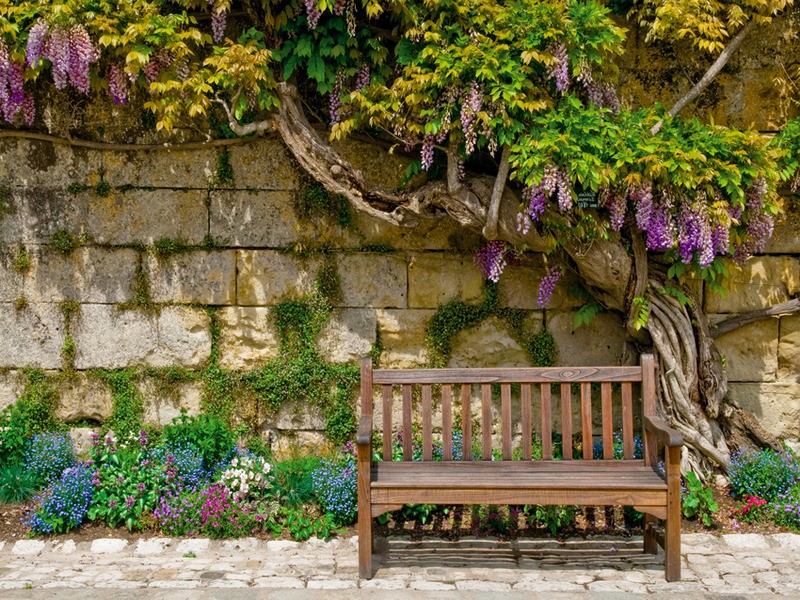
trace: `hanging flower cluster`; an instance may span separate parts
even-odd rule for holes
[[[23,79],[24,65],[18,62],[11,60],[9,51],[5,44],[0,41],[0,110],[4,119],[9,123],[13,123],[20,113],[28,125],[32,125],[35,117],[35,107],[32,95],[24,90],[24,83]]]
[[[474,264],[480,268],[484,277],[496,283],[499,279],[504,269],[507,265],[506,256],[508,245],[503,240],[492,240],[477,253],[474,258]]]
[[[54,83],[57,89],[64,89],[69,85],[87,95],[90,89],[89,70],[90,66],[99,59],[99,53],[84,26],[80,24],[75,24],[69,28],[51,27],[44,21],[39,21],[31,28],[26,49],[26,58],[29,66],[36,67],[41,59],[48,60],[51,64]]]

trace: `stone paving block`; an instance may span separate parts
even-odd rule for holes
[[[76,544],[74,540],[69,539],[61,541],[54,541],[49,551],[60,554],[73,554],[76,550]],[[0,546],[0,550],[3,548]]]
[[[210,356],[211,346],[210,319],[202,309],[175,306],[163,307],[158,311],[121,310],[114,306],[100,305],[82,305],[73,333],[77,349],[75,365],[78,369],[101,368],[121,368],[138,365],[199,367],[204,365]]]
[[[298,551],[302,549],[301,543],[289,540],[270,540],[266,542],[267,551],[272,552],[287,552]]]
[[[529,581],[525,580],[518,583],[513,586],[513,591],[559,592],[580,592],[585,591],[585,587],[576,583],[549,581]]]
[[[356,580],[332,579],[310,579],[307,583],[307,589],[323,589],[327,590],[346,589],[356,589],[358,586]]]
[[[12,554],[21,555],[31,555],[40,554],[45,548],[45,542],[41,540],[20,540],[15,542],[11,550]]]
[[[201,582],[196,580],[158,580],[150,581],[147,588],[179,589],[192,589],[201,587]]]
[[[215,581],[210,581],[207,585],[208,588],[219,588],[226,589],[224,588],[233,589],[246,588],[250,587],[248,582],[244,581],[232,580],[213,580]]]
[[[64,320],[59,305],[30,303],[22,309],[17,309],[13,304],[3,303],[0,307],[0,329],[3,333],[3,342],[0,346],[0,368],[7,367],[15,368],[30,367],[46,369],[58,369],[62,363],[61,352],[64,340]]]
[[[780,545],[780,547],[794,550],[800,550],[800,534],[788,533],[780,533],[778,534],[772,534],[770,537]]]
[[[404,578],[392,579],[374,578],[369,580],[361,580],[359,587],[362,589],[389,590],[397,590],[406,589],[409,584],[407,579]]]
[[[266,577],[254,579],[253,587],[262,588],[295,589],[305,588],[306,586],[304,581],[298,578],[288,577]]]
[[[435,591],[456,590],[455,584],[432,581],[418,580],[410,582],[409,589],[421,591]]]
[[[107,538],[105,539],[97,539],[92,542],[90,548],[91,552],[100,554],[109,553],[119,553],[126,549],[128,545],[128,541],[123,539],[111,538]]]
[[[138,555],[159,555],[166,551],[169,547],[173,545],[174,540],[170,538],[146,538],[138,540],[134,552]]]
[[[66,256],[49,246],[35,246],[30,248],[31,268],[25,278],[24,295],[31,302],[59,302],[67,300],[85,303],[118,303],[133,301],[135,290],[135,276],[138,254],[135,250],[124,248],[79,247]]]
[[[213,251],[194,250],[167,257],[159,257],[149,253],[144,265],[150,287],[151,300],[158,303],[172,302],[186,304],[215,305],[231,305],[236,303],[236,253],[232,250],[217,250]]]
[[[764,536],[757,534],[727,534],[722,536],[722,538],[729,547],[737,549],[751,549],[755,548],[760,549],[764,549],[771,548],[767,540]]]
[[[487,581],[478,579],[457,580],[455,584],[457,590],[462,591],[475,591],[498,592],[505,592],[511,590],[511,584],[505,582]]]
[[[261,543],[259,540],[253,537],[249,537],[245,538],[241,538],[232,540],[224,540],[220,549],[224,552],[229,552],[233,553],[244,552],[248,553],[257,550]]]

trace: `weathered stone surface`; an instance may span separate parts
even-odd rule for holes
[[[781,318],[779,324],[778,365],[778,377],[782,380],[800,381],[800,316],[794,315]]]
[[[60,229],[72,229],[74,225],[74,210],[70,203],[72,197],[65,189],[8,187],[9,196],[1,201],[4,207],[0,216],[0,238],[6,244],[33,243],[48,243],[53,234]]]
[[[29,301],[40,302],[59,302],[65,300],[71,300],[86,303],[114,303],[131,301],[134,296],[137,253],[131,249],[110,249],[94,247],[79,247],[67,256],[46,245],[30,248],[31,269],[25,280],[25,296]]]
[[[510,336],[505,322],[495,317],[490,317],[477,326],[460,332],[453,338],[453,351],[447,367],[503,367],[531,366],[531,359],[527,352],[514,340]]]
[[[244,306],[274,305],[286,300],[299,298],[313,290],[320,263],[317,259],[302,260],[294,256],[275,251],[263,250],[240,250],[237,254],[237,304]]]
[[[370,309],[337,309],[332,314],[330,319],[318,336],[317,346],[321,354],[326,360],[339,363],[355,361],[368,354],[376,340],[376,329],[377,321],[375,311]]]
[[[405,308],[407,304],[407,271],[405,259],[391,254],[371,253],[359,253],[359,254],[341,257],[338,262],[342,294],[339,305],[344,307]]]
[[[0,410],[14,403],[24,390],[26,379],[22,373],[18,371],[4,371],[0,373]]]
[[[204,383],[200,381],[179,382],[171,384],[161,382],[148,378],[140,382],[138,388],[144,400],[144,410],[143,419],[144,423],[159,426],[167,425],[175,418],[179,416],[183,410],[190,415],[198,415],[201,411],[201,404],[204,387]]]
[[[211,339],[209,317],[202,310],[185,307],[164,307],[157,311],[121,310],[113,306],[101,305],[82,305],[73,333],[77,348],[75,363],[77,369],[100,368],[119,368],[137,365],[164,366],[177,365],[189,367],[202,366],[210,356]]]
[[[236,253],[231,249],[221,251],[192,251],[161,258],[149,254],[146,263],[146,271],[150,288],[151,299],[155,302],[173,302],[187,304],[218,305],[230,305],[235,303],[236,279]]]
[[[220,338],[219,342],[220,364],[223,368],[237,370],[245,370],[262,365],[268,360],[277,356],[279,339],[274,327],[269,320],[269,308],[261,307],[236,307],[223,307],[217,311],[216,316],[220,324]]]
[[[761,256],[752,258],[741,268],[732,267],[730,273],[730,292],[724,297],[717,294],[708,294],[705,300],[706,313],[739,313],[766,307],[789,299],[800,291],[800,264],[797,259],[785,256],[777,257]]]
[[[268,191],[258,192],[218,190],[211,192],[210,219],[210,234],[216,243],[224,246],[274,248],[282,247],[300,238],[307,228],[298,219],[293,207],[293,201],[291,193],[280,191]]]
[[[408,266],[408,308],[435,308],[451,300],[476,301],[481,300],[483,293],[483,277],[479,268],[475,266],[470,257],[460,257],[444,254],[414,254]]]
[[[465,229],[448,217],[436,220],[424,220],[418,226],[411,228],[398,227],[383,220],[361,212],[353,212],[353,228],[362,236],[362,240],[357,244],[363,246],[386,246],[398,250],[441,250],[465,252],[471,252],[482,243],[483,239],[478,233]]]
[[[103,423],[111,416],[113,409],[113,402],[111,390],[107,385],[98,379],[81,372],[77,372],[70,377],[59,382],[59,396],[55,411],[57,418],[64,422],[69,423],[84,420],[90,420]]]
[[[321,430],[325,428],[326,420],[322,412],[318,407],[298,402],[294,402],[285,405],[281,408],[276,417],[273,425],[280,430]]]
[[[3,333],[3,342],[0,346],[0,367],[35,367],[47,369],[58,369],[61,365],[61,352],[64,340],[64,321],[59,306],[52,304],[37,304],[31,303],[19,310],[12,304],[2,303],[0,307],[0,329]]]
[[[26,139],[2,139],[0,143],[0,180],[10,182],[17,186],[30,188],[59,187],[66,189],[70,182],[84,180],[92,173],[96,173],[102,165],[102,157],[97,153],[73,146],[55,144],[45,141]]]
[[[301,449],[303,454],[307,455],[328,449],[329,443],[323,432],[285,430],[278,433],[272,447],[273,454],[276,460],[282,460],[290,457],[295,454]]]
[[[778,319],[769,319],[751,323],[719,337],[715,340],[718,348],[725,361],[729,381],[774,381],[778,368]]]
[[[74,427],[69,430],[69,435],[76,453],[79,456],[90,456],[92,447],[93,437],[95,434],[99,434],[100,428],[86,427]]]
[[[75,208],[74,226],[68,229],[77,234],[84,234],[95,243],[116,245],[139,243],[150,244],[161,238],[180,238],[191,244],[200,245],[208,232],[208,211],[205,204],[206,192],[201,190],[134,190],[126,191],[112,190],[106,198],[93,193],[80,193],[72,198]]]
[[[275,190],[293,190],[297,188],[299,183],[298,175],[293,166],[292,158],[284,146],[276,139],[260,139],[249,143],[231,146],[229,152],[235,187],[239,188]]]
[[[103,152],[101,158],[105,169],[104,176],[105,181],[113,186],[131,185],[138,187],[201,189],[206,190],[217,169],[217,151],[211,148],[206,150],[195,150],[189,151],[177,149],[162,151],[136,152]],[[92,185],[98,183],[91,177],[85,183]]]
[[[773,235],[768,241],[765,249],[765,253],[770,254],[800,254],[800,237],[797,232],[800,231],[800,211],[790,209],[784,217],[775,224]]]
[[[729,396],[743,407],[753,412],[763,427],[776,436],[783,437],[796,436],[800,428],[800,383],[734,383],[729,384]]]
[[[547,272],[547,268],[543,267],[517,266],[507,266],[499,282],[500,304],[505,307],[532,310],[537,310],[541,309],[538,303],[538,293],[540,282]],[[576,278],[569,273],[558,280],[547,308],[551,310],[569,310],[582,305],[582,300],[570,296],[568,291],[570,286],[576,284]]]
[[[548,313],[548,328],[555,340],[558,347],[559,357],[558,366],[583,366],[616,365],[621,363],[625,346],[625,338],[624,327],[618,316],[608,313],[599,313],[590,324],[582,326],[576,330],[572,329],[573,313]]]
[[[14,268],[14,261],[18,248],[9,246],[9,247],[0,248],[0,302],[14,302],[23,292],[23,276]]]
[[[381,365],[387,368],[410,368],[422,366],[428,362],[428,356],[425,341],[426,329],[435,312],[434,310],[404,310],[380,309],[376,311],[377,322],[382,344]]]

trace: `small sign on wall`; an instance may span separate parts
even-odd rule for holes
[[[577,190],[577,206],[582,209],[591,209],[599,207],[599,200],[598,193],[588,190]]]

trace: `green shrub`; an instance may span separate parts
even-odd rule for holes
[[[719,508],[717,503],[713,499],[713,492],[710,486],[704,486],[703,484],[694,472],[690,471],[685,475],[686,490],[682,498],[682,511],[685,518],[692,519],[698,517],[702,520],[706,527],[712,526],[712,516]]]
[[[183,413],[164,428],[162,439],[164,445],[170,447],[189,444],[195,447],[201,454],[205,468],[211,470],[230,458],[235,448],[236,438],[234,434],[220,418],[207,415],[190,416]]]
[[[574,523],[578,513],[578,507],[573,505],[555,505],[551,506],[537,505],[526,505],[523,511],[525,515],[529,526],[542,527],[546,527],[552,535],[555,535],[561,530]]]
[[[778,453],[769,449],[758,450],[753,448],[748,448],[733,454],[728,473],[730,480],[733,497],[740,498],[747,496],[756,496],[771,502],[787,492],[800,480],[800,464],[797,458],[785,452]]]
[[[15,463],[0,467],[0,502],[14,504],[25,502],[33,495],[37,488],[37,479],[34,473],[19,463]]]
[[[294,458],[273,464],[272,473],[276,495],[280,498],[281,505],[296,507],[315,501],[313,478],[314,471],[320,466],[321,458],[315,455]]]
[[[25,452],[24,463],[26,468],[32,475],[37,485],[49,483],[59,478],[65,469],[75,466],[76,459],[73,445],[69,435],[61,433],[44,433],[32,435]]]

